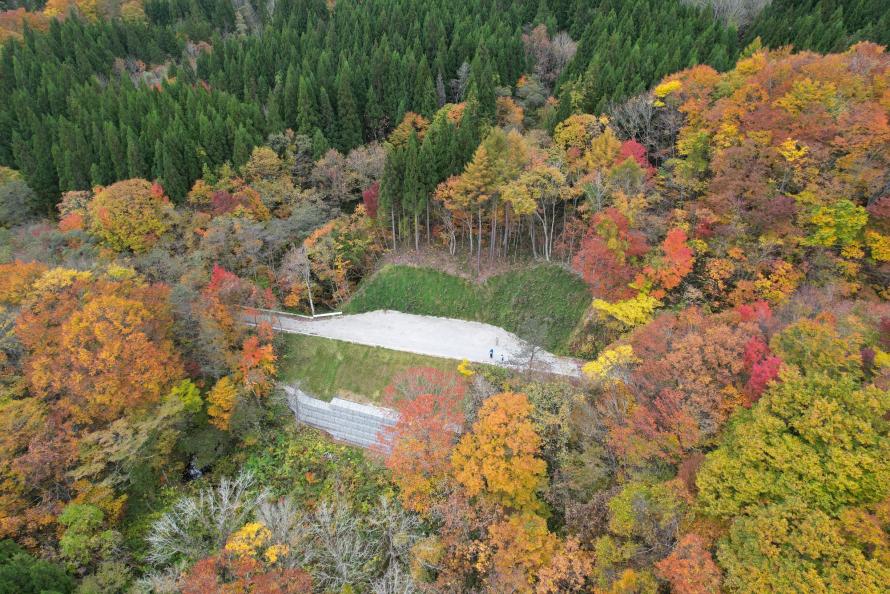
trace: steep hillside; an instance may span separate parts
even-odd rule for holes
[[[432,269],[387,265],[364,283],[343,310],[352,314],[386,308],[411,313],[479,321],[502,327],[549,350],[566,354],[569,336],[580,320],[590,301],[587,289],[581,279],[557,266],[539,265],[497,275],[479,285]]]

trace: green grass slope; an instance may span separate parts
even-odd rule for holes
[[[282,338],[286,343],[279,361],[279,380],[299,384],[308,394],[328,401],[335,396],[354,397],[378,401],[384,389],[397,374],[414,367],[432,367],[443,370],[455,370],[459,362],[452,360],[362,345],[319,337],[291,334],[283,334]]]
[[[367,280],[343,310],[347,313],[358,313],[382,309],[484,322],[502,327],[553,352],[566,354],[569,337],[591,301],[587,288],[581,279],[557,266],[540,265],[508,272],[490,278],[483,284],[477,285],[455,276],[432,269],[390,264]]]

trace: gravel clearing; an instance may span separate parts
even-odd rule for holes
[[[248,324],[268,320],[277,331],[315,336],[431,356],[491,364],[514,368],[527,368],[531,360],[534,370],[575,377],[581,377],[580,362],[569,358],[558,357],[541,349],[532,347],[514,334],[498,327],[482,323],[446,318],[409,314],[388,310],[379,310],[360,314],[311,319],[300,318],[274,312],[261,312],[247,316]]]

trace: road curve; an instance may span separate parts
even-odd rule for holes
[[[315,336],[431,356],[523,369],[530,367],[534,370],[572,377],[581,377],[580,362],[569,358],[559,357],[541,349],[534,349],[516,335],[498,327],[483,323],[447,318],[409,314],[388,310],[380,310],[359,314],[311,319],[262,310],[245,312],[245,322],[253,324],[268,320],[277,331]]]

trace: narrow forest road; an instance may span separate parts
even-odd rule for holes
[[[253,324],[268,320],[277,331],[315,336],[431,356],[489,364],[518,369],[531,368],[538,371],[573,377],[581,377],[580,362],[569,358],[560,357],[530,345],[512,333],[493,325],[455,319],[409,314],[388,310],[380,310],[360,314],[311,319],[303,318],[267,311],[245,313],[245,322]]]

